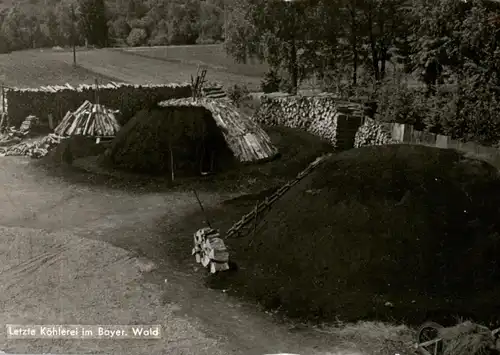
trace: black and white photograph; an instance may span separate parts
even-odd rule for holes
[[[0,0],[0,355],[500,355],[500,17],[500,0]]]

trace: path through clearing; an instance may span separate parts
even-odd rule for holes
[[[179,269],[167,258],[168,236],[164,233],[184,214],[197,207],[191,195],[181,192],[159,193],[135,193],[89,184],[78,183],[47,176],[44,172],[35,169],[26,158],[7,157],[0,159],[0,232],[0,316],[4,324],[162,324],[165,336],[160,340],[8,340],[4,331],[0,331],[0,350],[14,353],[95,353],[118,354],[243,354],[248,355],[284,352],[306,355],[333,354],[337,340],[332,336],[311,332],[294,332],[283,325],[278,325],[268,316],[252,307],[228,298],[224,293],[206,289],[197,278]],[[218,203],[223,197],[213,194],[201,194],[203,201],[207,204]]]

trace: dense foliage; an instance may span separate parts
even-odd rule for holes
[[[309,0],[289,1],[241,0],[238,5],[236,20],[229,23],[225,45],[228,52],[241,61],[249,57],[256,57],[267,61],[271,68],[269,78],[280,72],[281,90],[285,86],[291,93],[314,77],[321,88],[345,96],[367,96],[379,102],[381,117],[387,120],[415,124],[418,128],[467,140],[473,139],[485,144],[498,144],[500,137],[500,3],[487,0],[417,0],[412,2],[400,0]],[[267,86],[268,78],[263,84],[263,90]]]
[[[72,33],[76,33],[74,39],[78,46],[86,43],[100,47],[105,46],[124,46],[210,43],[222,42],[224,35],[224,0],[144,0],[30,0],[29,2],[19,1],[13,6],[3,7],[0,0],[0,10],[1,36],[0,51],[16,50],[28,48],[54,46],[67,46],[73,43]],[[72,16],[72,7],[76,16]]]

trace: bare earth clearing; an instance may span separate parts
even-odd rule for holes
[[[179,270],[169,259],[169,234],[178,219],[197,208],[190,193],[172,191],[167,193],[129,192],[91,183],[90,175],[70,173],[65,179],[48,175],[32,166],[26,158],[8,158],[0,159],[1,207],[0,220],[2,235],[0,245],[1,317],[5,324],[162,324],[165,337],[161,340],[52,341],[44,340],[7,340],[3,331],[0,337],[0,349],[7,352],[30,353],[63,352],[67,353],[150,354],[258,354],[278,352],[290,352],[302,354],[335,354],[338,345],[346,341],[347,337],[308,330],[296,332],[284,325],[278,325],[269,317],[250,306],[239,303],[222,293],[206,289],[201,282],[203,271]],[[207,206],[213,206],[229,196],[212,193],[202,193],[201,197]],[[155,264],[159,269],[148,272]],[[368,334],[364,337],[366,342],[371,341]]]

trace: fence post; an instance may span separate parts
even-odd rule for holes
[[[98,91],[99,89],[98,84],[98,80],[99,79],[95,78],[95,104],[99,104],[99,100]]]
[[[2,112],[5,112],[5,90],[4,83],[2,83],[2,89],[1,87],[2,93]]]

